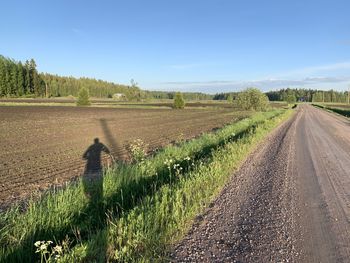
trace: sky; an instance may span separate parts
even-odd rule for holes
[[[129,0],[121,1],[43,0],[0,1],[0,54],[21,61],[34,58],[40,71],[66,76],[90,77],[129,85],[133,78],[141,88],[152,90],[174,90],[212,93],[234,91],[253,86],[266,91],[289,87],[348,90],[350,82],[350,0],[295,0],[291,1],[275,0],[171,0]]]

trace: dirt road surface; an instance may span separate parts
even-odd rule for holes
[[[179,243],[175,245],[170,255],[172,262],[350,262],[350,120],[308,105],[301,105],[293,117],[274,131],[262,146],[249,157],[239,171],[235,173],[220,195],[210,206],[205,213],[198,217],[186,237]]]

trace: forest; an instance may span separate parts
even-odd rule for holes
[[[124,95],[125,100],[132,101],[138,101],[152,99],[173,99],[176,92],[158,91],[148,91],[140,89],[135,81],[131,79],[131,85],[118,84],[101,80],[83,77],[80,78],[61,76],[45,73],[38,73],[36,63],[34,59],[27,60],[23,63],[0,55],[0,97],[58,97],[77,96],[80,89],[84,87],[88,89],[91,97],[102,98],[112,98],[114,94],[118,93]],[[327,102],[346,103],[348,99],[348,93],[339,91],[330,90],[326,91],[306,89],[288,88],[264,93],[268,96],[270,101],[286,101],[292,103],[299,101],[304,102]],[[183,96],[185,100],[225,100],[232,101],[237,98],[238,92],[224,93],[218,93],[214,95],[195,92],[184,92]]]
[[[265,93],[268,97],[270,101],[285,101],[290,103],[299,102],[326,102],[343,103],[347,103],[348,97],[348,91],[343,91],[327,90],[329,91],[307,89],[299,88],[285,88],[287,89],[282,89],[274,91],[270,91]],[[229,93],[218,93],[214,95],[213,100],[226,100],[231,101],[236,99],[239,93],[237,92],[233,92]]]
[[[11,59],[6,58],[0,55],[0,97],[6,96],[11,97],[17,97],[30,95],[35,96],[45,96],[45,84],[43,80],[37,71],[36,66],[34,59],[28,60],[22,65],[22,62],[17,62]]]
[[[283,89],[276,91],[271,91],[266,93],[270,101],[279,101],[298,102],[296,101],[303,102],[329,102],[342,103],[346,103],[348,99],[348,92],[344,91],[339,91],[331,90],[325,91],[321,90],[303,89],[296,89],[286,88],[288,89]]]
[[[80,78],[60,76],[46,73],[38,73],[36,67],[36,63],[34,59],[28,60],[24,63],[0,55],[0,97],[61,97],[72,96],[76,97],[81,87],[87,88],[91,97],[102,98],[112,98],[114,94],[121,93],[126,100],[136,100],[136,101],[148,99],[173,99],[176,92],[158,91],[148,91],[142,90],[138,87],[136,82],[132,80],[130,85],[125,85],[84,77]],[[205,100],[212,99],[213,95],[201,93],[185,92],[182,97],[187,100]]]

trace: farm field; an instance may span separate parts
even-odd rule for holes
[[[350,104],[336,103],[320,103],[328,107],[335,108],[350,109]]]
[[[99,138],[110,150],[115,159],[127,159],[127,145],[135,139],[141,139],[148,144],[151,151],[175,141],[194,137],[250,115],[250,112],[235,112],[230,109],[189,109],[178,111],[166,109],[136,109],[88,108],[44,106],[14,106],[12,107],[0,107],[0,142],[2,150],[0,154],[0,175],[1,181],[0,206],[4,207],[15,201],[23,198],[36,191],[46,189],[52,185],[59,185],[76,177],[83,174],[85,163],[81,156],[93,142],[94,138]],[[108,162],[109,156],[103,156],[104,161]]]
[[[137,107],[148,108],[156,107],[157,108],[161,107],[166,108],[172,108],[173,104],[173,100],[169,100],[165,99],[161,100],[152,100],[144,102],[129,102],[117,101],[112,99],[108,99],[92,98],[91,102],[93,106],[102,107],[112,107],[133,108]],[[53,106],[51,105],[64,106],[75,106],[75,99],[71,98],[66,98],[37,98],[33,99],[29,98],[4,98],[0,99],[0,106],[3,105],[15,106],[20,105],[46,105]],[[236,108],[233,104],[227,101],[213,100],[203,100],[199,101],[186,101],[186,108]],[[288,105],[284,102],[270,102],[270,106],[277,108],[282,108]]]
[[[327,109],[328,110],[344,116],[346,117],[350,117],[350,106],[349,104],[335,103],[323,103],[321,104],[313,104],[314,106]]]
[[[173,100],[167,99],[158,100],[140,101],[141,102],[133,101],[120,101],[112,99],[91,98],[91,102],[93,106],[105,106],[114,107],[112,106],[121,107],[161,107],[172,108]],[[13,104],[17,105],[20,104],[26,105],[24,104],[45,105],[45,104],[52,105],[59,105],[64,106],[75,105],[75,98],[63,97],[61,98],[4,98],[0,99],[0,105],[3,104],[9,105]],[[187,108],[210,107],[216,107],[231,108],[234,106],[232,104],[227,102],[227,101],[207,100],[198,101],[194,100],[195,101],[189,101],[185,104]]]

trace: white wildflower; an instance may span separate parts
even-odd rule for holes
[[[34,244],[35,247],[39,247],[41,243],[41,241],[36,241]]]

